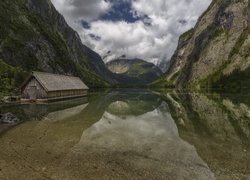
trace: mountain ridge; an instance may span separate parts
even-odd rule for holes
[[[214,0],[208,8],[199,19],[195,27],[182,35],[179,40],[178,46],[171,60],[170,67],[164,76],[163,76],[152,84],[152,86],[157,86],[172,87],[180,89],[186,88],[190,89],[213,88],[226,88],[235,86],[245,87],[249,82],[250,73],[249,69],[250,63],[249,47],[250,49],[249,24],[249,1],[247,0],[240,1],[218,0]],[[235,80],[233,82],[229,80],[229,79]]]
[[[125,84],[131,84],[136,85],[134,84],[142,85],[150,83],[161,76],[163,74],[162,73],[161,69],[152,63],[147,62],[144,60],[136,58],[132,59],[121,58],[113,60],[107,63],[106,62],[106,66],[111,72],[115,73],[119,76],[124,78],[125,79],[120,81]]]
[[[114,84],[118,83],[114,74],[107,69],[101,57],[95,52],[86,46],[82,44],[80,37],[66,22],[63,16],[57,12],[50,0],[18,0],[11,2],[4,0],[0,2],[0,22],[5,25],[0,27],[0,59],[12,67],[18,67],[27,73],[34,70],[62,74],[78,76],[90,87],[108,87]]]

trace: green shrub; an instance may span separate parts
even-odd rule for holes
[[[18,91],[20,86],[25,79],[28,75],[28,73],[20,68],[18,67],[13,67],[9,65],[2,60],[0,58],[0,94],[3,95],[8,95],[19,92]]]

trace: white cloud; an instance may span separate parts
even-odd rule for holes
[[[83,19],[86,21],[91,21],[96,19],[102,14],[108,11],[111,7],[111,3],[107,2],[108,1],[98,0],[51,0],[54,5],[59,12],[62,13],[69,24],[74,26],[74,23],[78,23],[79,21]]]
[[[103,56],[105,56],[109,50],[111,52],[109,56],[106,60],[107,61],[125,54],[129,57],[133,58],[137,57],[156,64],[163,60],[166,61],[170,59],[177,45],[178,37],[184,32],[194,26],[198,18],[211,2],[211,0],[156,0],[152,1],[146,0],[132,0],[132,10],[136,16],[143,17],[146,15],[150,18],[151,26],[145,24],[142,19],[133,23],[128,23],[124,21],[113,22],[111,21],[98,20],[97,17],[106,12],[112,8],[112,3],[106,1],[90,0],[86,0],[82,1],[78,0],[52,0],[57,9],[65,16],[68,22],[80,35],[84,44],[88,45]],[[90,22],[91,28],[87,29],[82,28],[78,21],[82,19],[86,20]],[[101,38],[97,40],[94,38],[89,36],[89,33]]]

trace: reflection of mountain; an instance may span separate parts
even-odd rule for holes
[[[162,95],[167,102],[147,91],[135,90],[120,90],[103,93],[98,93],[90,95],[88,102],[80,100],[75,100],[46,105],[34,106],[30,108],[18,107],[27,114],[29,108],[33,118],[35,113],[40,111],[39,107],[44,107],[47,111],[42,111],[43,117],[38,113],[39,120],[29,120],[1,134],[0,143],[0,179],[26,179],[27,173],[35,179],[141,179],[226,179],[249,179],[250,147],[249,106],[237,100],[235,95],[234,100],[216,95],[166,93]]]
[[[156,96],[149,92],[145,91],[140,91],[138,92],[134,91],[127,92],[126,91],[122,93],[120,92],[114,92],[110,93],[110,103],[107,109],[105,110],[112,114],[117,115],[140,115],[150,111],[152,111],[156,108],[159,107],[162,102],[161,98]]]
[[[66,179],[68,173],[72,176],[68,179],[81,179],[86,175],[85,171],[95,170],[94,166],[95,162],[90,159],[82,161],[77,161],[82,165],[91,164],[91,169],[85,168],[78,174],[71,175],[72,170],[69,167],[61,162],[69,162],[65,157],[73,146],[78,143],[84,130],[92,126],[109,113],[105,112],[109,105],[117,101],[124,101],[134,99],[138,99],[138,101],[144,101],[143,105],[149,103],[149,107],[145,106],[144,110],[138,109],[138,112],[134,111],[131,115],[135,112],[135,114],[141,113],[143,114],[148,112],[148,108],[151,112],[160,105],[158,97],[150,94],[149,92],[143,92],[139,93],[138,91],[120,92],[114,91],[106,94],[95,94],[89,97],[88,103],[75,100],[53,104],[41,105],[30,105],[31,109],[27,104],[23,107],[19,107],[20,113],[28,112],[32,114],[32,120],[21,124],[1,135],[0,151],[1,155],[0,160],[0,165],[1,169],[0,175],[0,179],[8,178],[9,179],[26,179],[27,173],[28,171],[29,176],[38,179],[48,179],[48,177],[52,177],[55,179]],[[18,107],[13,107],[14,111],[18,111]],[[35,112],[40,118],[36,120]],[[42,112],[43,117],[42,118],[38,112]],[[15,163],[9,160],[14,159]],[[90,177],[94,175],[93,174],[89,173]],[[11,110],[10,106],[7,110]],[[24,117],[28,117],[26,113]],[[5,173],[3,177],[2,171]],[[47,111],[40,111],[44,109]],[[8,171],[10,168],[11,172]]]
[[[250,166],[250,156],[249,152],[250,148],[250,108],[246,105],[241,103],[235,104],[229,99],[225,99],[214,95],[192,94],[177,94],[166,94],[165,97],[170,106],[173,115],[178,127],[180,135],[183,139],[194,145],[202,159],[205,160],[210,168],[215,174],[217,179],[229,179],[236,176],[239,179],[249,178],[250,171],[248,167]],[[237,95],[234,95],[234,99],[237,99]]]
[[[167,177],[173,177],[170,179],[214,179],[213,175],[207,166],[198,155],[194,147],[184,141],[179,137],[177,128],[168,110],[166,103],[162,103],[162,105],[156,109],[140,115],[125,115],[122,117],[110,113],[106,111],[100,120],[83,132],[81,139],[77,145],[71,150],[62,166],[66,166],[69,171],[63,175],[69,178],[77,174],[84,173],[86,178],[91,178],[92,172],[100,176],[105,172],[106,179],[111,179],[118,176],[113,176],[115,172],[124,175],[128,178],[137,179],[164,179]],[[86,161],[89,163],[77,163]]]

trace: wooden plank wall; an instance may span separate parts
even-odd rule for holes
[[[69,90],[65,91],[53,91],[48,93],[48,98],[63,97],[74,96],[81,95],[85,95],[87,94],[87,90]]]
[[[45,99],[61,97],[67,97],[81,95],[85,95],[87,94],[87,90],[68,90],[56,91],[46,92],[45,90],[38,81],[34,78],[32,78],[27,84],[23,90],[22,93],[21,97],[24,99],[30,99],[29,94],[30,87],[34,87],[34,85],[37,89],[37,99]]]
[[[34,85],[37,89],[37,99],[47,99],[48,97],[47,93],[37,80],[34,78],[32,78],[27,84],[23,90],[21,94],[21,97],[25,99],[29,99],[30,97],[29,98],[29,93],[30,87],[34,87]]]

